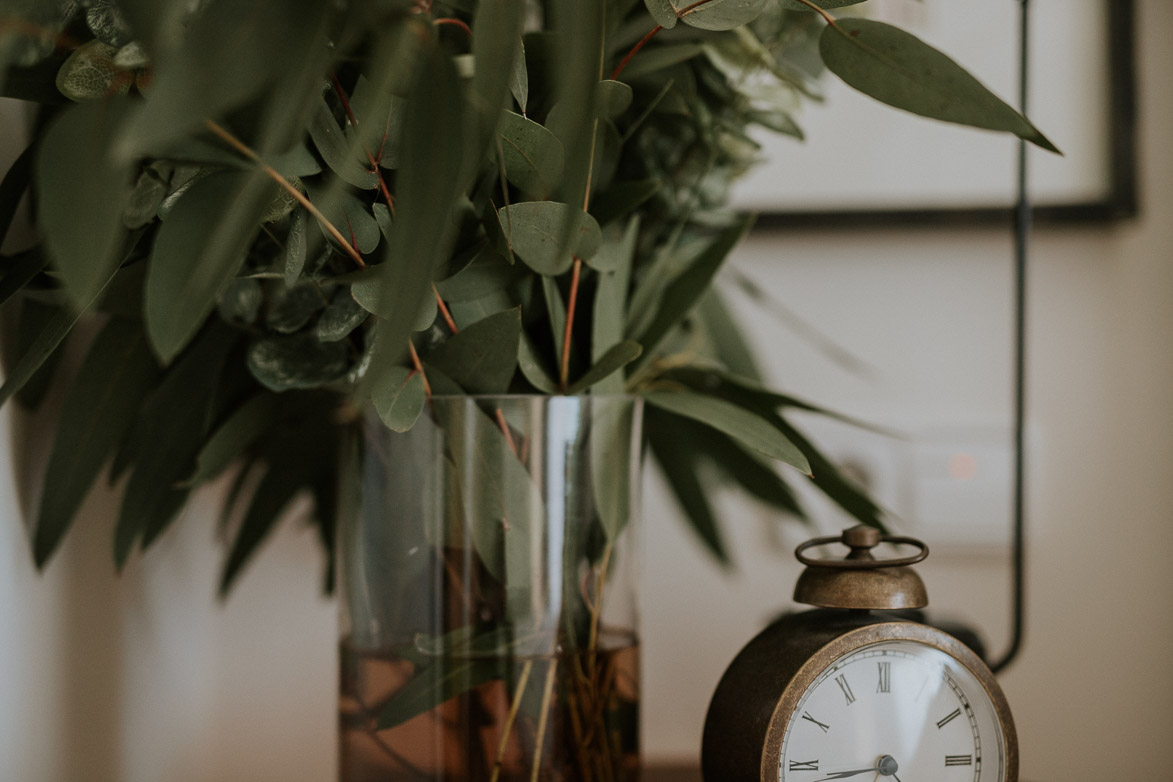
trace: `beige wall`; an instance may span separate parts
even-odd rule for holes
[[[1173,158],[1168,138],[1173,122],[1173,53],[1166,36],[1173,27],[1173,5],[1164,0],[1138,2],[1142,219],[1117,226],[1039,230],[1034,241],[1029,300],[1029,593],[1028,642],[1018,662],[1002,678],[1018,722],[1025,780],[1169,779],[1173,758],[1167,731],[1173,722],[1173,609],[1173,569],[1166,558],[1173,542]],[[837,368],[804,342],[748,306],[742,307],[773,377],[782,386],[877,422],[922,429],[936,425],[981,426],[1010,421],[1012,268],[1009,236],[989,231],[846,232],[755,236],[739,254],[738,264],[801,316],[879,370],[863,378]],[[650,698],[649,750],[655,755],[692,752],[706,693],[736,649],[789,595],[797,568],[767,553],[765,525],[752,509],[739,508],[738,554],[745,569],[699,582],[694,573],[705,565],[689,543],[674,539],[654,508],[647,661]],[[923,569],[935,609],[978,625],[995,651],[1005,648],[1009,623],[1009,575],[1004,552],[954,550],[934,555]]]
[[[1173,766],[1173,676],[1168,667],[1173,638],[1173,569],[1166,564],[1173,547],[1173,309],[1168,305],[1173,288],[1173,156],[1170,152],[1173,5],[1166,0],[1139,0],[1143,219],[1115,227],[1039,231],[1035,241],[1030,294],[1030,608],[1027,647],[1003,681],[1018,721],[1026,780],[1167,779]],[[320,567],[311,535],[291,522],[224,607],[215,603],[215,493],[207,495],[149,557],[116,581],[108,563],[111,516],[107,498],[92,498],[86,518],[44,577],[29,565],[8,463],[28,460],[6,448],[0,454],[0,772],[0,779],[41,781],[314,780],[332,778],[333,608],[315,596]],[[1010,411],[1010,250],[1007,236],[982,230],[755,235],[736,261],[806,319],[880,369],[866,378],[845,373],[787,330],[743,307],[773,378],[786,388],[880,422],[920,425],[1005,422]],[[771,614],[786,606],[796,572],[783,548],[802,532],[789,529],[781,545],[758,510],[734,501],[721,506],[733,523],[739,573],[715,570],[681,530],[655,476],[649,477],[645,601],[646,752],[653,758],[694,757],[707,697],[726,662]],[[1008,597],[1006,563],[998,553],[959,550],[936,555],[924,571],[935,607],[981,626],[995,650],[1005,644]]]

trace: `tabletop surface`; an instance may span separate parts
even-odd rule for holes
[[[642,775],[643,782],[701,782],[700,770],[694,766],[655,766],[645,768]]]

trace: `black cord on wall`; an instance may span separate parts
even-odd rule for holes
[[[1014,444],[1012,574],[1013,584],[1012,607],[1012,632],[1009,648],[1002,657],[991,663],[991,669],[996,673],[1002,671],[1017,657],[1023,642],[1025,619],[1025,466],[1025,375],[1027,267],[1032,220],[1032,212],[1027,185],[1027,143],[1019,140],[1017,196],[1014,225],[1015,281]],[[1026,116],[1028,104],[1029,44],[1029,0],[1020,0],[1019,103],[1021,112]]]

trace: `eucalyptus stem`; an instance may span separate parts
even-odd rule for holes
[[[437,304],[438,308],[448,327],[454,335],[459,333],[459,329],[449,309],[440,294],[433,282],[432,288]]]
[[[617,80],[634,56],[653,38],[663,29],[662,25],[658,24],[638,42],[628,52],[613,71],[611,75],[611,80]]]
[[[392,215],[395,213],[394,200],[383,176],[378,162],[363,143],[362,150],[366,156],[377,179],[381,192]],[[351,106],[348,98],[336,74],[331,74],[331,79],[336,93],[350,122],[357,132],[359,124],[358,120]]]
[[[547,674],[544,688],[539,720],[535,741],[534,756],[531,774],[530,782],[538,782],[543,752],[543,748],[550,710],[552,705],[553,687],[559,660],[555,657],[551,662],[550,668]]]
[[[533,660],[527,660],[523,666],[514,694],[498,746],[496,758],[490,777],[490,782],[498,782],[504,757],[510,737],[533,666]]]
[[[560,371],[560,390],[565,391],[569,384],[569,361],[573,328],[575,317],[582,263],[581,259],[576,256],[574,259],[569,298],[567,306],[566,324],[564,332]]]
[[[410,355],[415,371],[419,373],[423,381],[426,397],[432,397],[432,391],[425,372],[422,363],[413,343],[408,339]]]
[[[810,0],[799,0],[797,1],[805,5],[823,17],[827,24],[833,27],[838,27],[836,20],[826,11]]]
[[[336,242],[342,247],[360,269],[366,269],[367,265],[361,255],[341,233],[301,191],[286,180],[280,173],[263,161],[257,153],[225,128],[209,118],[204,121],[205,127],[239,153],[256,164],[268,176],[284,189],[322,225]]]

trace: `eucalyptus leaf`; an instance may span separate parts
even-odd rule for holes
[[[134,467],[124,490],[115,531],[115,564],[121,571],[137,540],[146,548],[166,528],[186,499],[189,490],[178,485],[190,475],[204,441],[212,392],[217,385],[226,358],[238,340],[227,326],[216,326],[203,334],[175,363],[136,415],[136,429],[132,434]]]
[[[139,411],[142,401],[160,373],[137,324],[116,319],[110,321],[96,339],[71,386],[54,439],[45,476],[33,542],[34,558],[38,567],[44,567],[70,525],[94,481]]]
[[[405,147],[419,152],[405,160],[397,175],[397,210],[395,226],[386,246],[389,259],[411,259],[410,263],[381,264],[379,273],[378,308],[387,314],[374,364],[376,378],[381,369],[394,365],[407,349],[407,340],[418,314],[418,304],[428,296],[434,274],[450,251],[455,235],[452,216],[467,185],[465,163],[454,151],[466,149],[464,91],[448,57],[433,42],[421,53],[421,62],[411,91],[416,98],[408,101],[403,122]]]
[[[528,335],[523,332],[519,343],[518,366],[526,380],[540,392],[548,394],[558,394],[558,385],[553,373],[547,369]]]
[[[147,10],[144,0],[118,4],[137,31],[143,26],[150,29],[144,38],[152,52],[160,49],[151,43],[163,45],[166,56],[158,63],[151,88],[131,120],[118,148],[126,160],[153,152],[203,126],[207,118],[218,118],[260,97],[266,89],[280,83],[267,98],[276,101],[301,95],[293,83],[305,77],[299,66],[315,63],[326,43],[323,34],[328,8],[314,0],[239,3],[220,0],[203,4],[200,13],[184,18],[176,2],[165,10]],[[280,125],[271,137],[276,141],[280,132],[289,133],[290,116],[274,112],[274,121]],[[287,52],[299,52],[297,65],[291,65]],[[298,117],[295,130],[299,133],[303,124]]]
[[[367,206],[358,196],[334,184],[323,186],[308,184],[307,188],[311,201],[340,232],[357,251],[365,255],[374,251],[380,242],[381,234],[380,226],[371,207]],[[317,223],[325,238],[331,238],[322,225]]]
[[[238,408],[215,430],[201,449],[197,457],[195,470],[185,483],[194,486],[205,482],[223,472],[269,429],[292,412],[308,409],[309,396],[290,393],[276,395],[265,390],[256,394]]]
[[[115,47],[121,47],[129,43],[132,38],[133,34],[126,20],[112,0],[92,0],[86,12],[86,23],[97,39]]]
[[[15,324],[15,355],[28,355],[43,333],[48,330],[65,309],[61,305],[25,297],[20,303]],[[26,409],[38,410],[48,393],[66,346],[63,341],[46,359],[16,394],[17,401]],[[5,356],[5,373],[10,362],[9,357]]]
[[[865,492],[855,485],[810,441],[780,416],[773,414],[770,421],[778,428],[808,456],[811,467],[812,478],[818,488],[860,522],[881,530],[886,530],[884,512]]]
[[[345,342],[320,342],[314,334],[302,333],[280,337],[268,337],[257,339],[249,346],[246,358],[248,369],[261,384],[273,391],[322,387],[342,379],[350,368],[350,350]]]
[[[116,66],[113,59],[117,49],[99,40],[92,40],[78,47],[63,64],[57,76],[57,87],[62,94],[73,101],[79,102],[102,99],[114,94],[127,94],[133,83],[133,77]]]
[[[568,204],[585,205],[594,161],[591,141],[594,128],[595,93],[602,68],[603,46],[599,45],[603,38],[605,6],[597,3],[584,3],[579,0],[553,0],[546,11],[552,15],[552,29],[559,42],[557,57],[553,60],[554,96],[563,122],[557,131],[566,156],[563,181],[558,198]],[[569,211],[558,234],[558,247],[574,247],[576,233],[582,226]]]
[[[320,316],[316,326],[316,333],[319,340],[323,342],[336,342],[346,338],[368,318],[368,312],[354,300],[348,288],[343,288],[338,291],[331,302]]]
[[[593,217],[564,203],[549,201],[537,201],[513,204],[498,210],[498,220],[511,250],[531,268],[542,275],[557,275],[568,271],[575,257],[586,260],[597,252],[601,239],[599,226]],[[568,248],[561,241],[563,226],[567,220],[578,221],[572,233],[572,241]]]
[[[375,190],[378,186],[378,179],[376,173],[358,161],[343,131],[338,125],[328,105],[323,98],[316,107],[309,129],[309,134],[315,146],[333,173],[349,184],[364,190]]]
[[[710,0],[704,3],[693,3],[677,12],[681,21],[690,26],[702,29],[719,31],[732,29],[755,20],[766,7],[768,0]]]
[[[376,724],[378,730],[391,729],[427,712],[442,704],[489,682],[503,677],[504,672],[500,663],[494,660],[454,660],[443,658],[435,663],[420,670],[394,696],[380,712]]]
[[[638,450],[643,444],[633,442],[633,429],[636,419],[635,403],[615,398],[593,401],[589,439],[592,490],[599,519],[608,541],[614,543],[628,526],[640,477],[634,468],[638,458]]]
[[[372,157],[381,164],[390,151],[390,163],[397,155],[397,150],[390,150],[401,130],[403,98],[395,95],[383,84],[373,82],[364,75],[360,74],[349,97],[350,110],[358,124],[347,122],[345,132],[350,152],[362,170],[370,170]]]
[[[674,6],[672,0],[644,0],[645,5],[649,13],[658,25],[666,29],[670,29],[675,26],[678,20],[676,8]]]
[[[682,420],[674,423],[681,437],[687,439],[706,455],[708,460],[730,483],[738,485],[748,494],[762,501],[773,509],[800,518],[806,518],[796,496],[774,467],[760,454],[744,446],[736,440],[715,429],[689,421]]]
[[[624,79],[631,81],[647,77],[691,59],[702,53],[704,49],[702,44],[694,42],[684,42],[660,46],[639,52],[631,61],[623,73]]]
[[[395,308],[397,301],[383,297],[384,287],[384,275],[380,269],[368,269],[360,273],[351,286],[351,294],[355,301],[368,312],[385,320],[396,316],[400,313]],[[434,321],[437,314],[437,303],[434,296],[427,296],[416,301],[417,310],[409,325],[411,331],[420,331],[429,327]],[[405,305],[413,303],[405,301]]]
[[[36,191],[38,223],[56,272],[61,276],[67,294],[75,306],[93,300],[99,289],[111,276],[120,257],[126,233],[121,221],[130,193],[131,168],[115,159],[110,149],[128,104],[121,99],[98,103],[86,103],[63,111],[53,120],[41,140],[36,155],[34,175],[39,185]]]
[[[708,288],[727,256],[748,232],[753,223],[753,217],[748,215],[718,234],[704,250],[696,257],[688,268],[675,279],[663,286],[663,292],[655,317],[647,328],[635,339],[645,347],[645,355],[651,355],[667,335],[696,304]]]
[[[147,225],[156,219],[159,208],[169,191],[169,182],[161,176],[159,171],[154,166],[148,166],[141,171],[136,182],[123,215],[123,223],[126,228],[133,230]]]
[[[8,258],[0,257],[0,304],[6,302],[15,294],[19,292],[48,266],[48,259],[46,255],[38,250],[31,250],[14,257]]]
[[[623,82],[612,80],[604,80],[599,83],[596,91],[597,113],[601,119],[613,119],[624,113],[633,103],[633,92],[631,86]]]
[[[550,326],[552,343],[555,347],[557,360],[560,366],[564,361],[563,352],[567,318],[567,310],[556,280],[548,276],[541,276],[542,290],[548,316],[547,320]]]
[[[396,367],[383,374],[374,388],[372,398],[375,408],[384,424],[394,432],[403,432],[409,430],[415,423],[424,409],[426,398],[423,374],[416,371],[401,367]]]
[[[517,267],[512,266],[494,249],[486,243],[483,250],[477,254],[471,263],[455,275],[436,284],[440,296],[447,302],[459,302],[475,300],[491,293],[504,290],[517,281],[522,274]]]
[[[752,351],[743,334],[726,305],[723,297],[717,289],[711,289],[701,300],[695,311],[715,349],[718,359],[728,367],[731,373],[755,382],[761,382],[762,375]]]
[[[476,63],[469,95],[471,105],[477,117],[479,129],[473,144],[480,149],[487,148],[492,135],[497,128],[501,111],[510,94],[510,87],[515,78],[517,60],[525,61],[521,51],[525,5],[514,0],[478,0],[472,26],[472,48]]]
[[[779,133],[803,140],[805,135],[802,129],[788,112],[776,109],[765,111],[752,111],[748,113],[748,119],[752,122]]]
[[[781,408],[792,408],[821,415],[857,427],[893,437],[898,436],[893,432],[858,419],[809,402],[794,396],[769,389],[760,380],[745,374],[740,375],[709,368],[693,367],[682,367],[668,370],[664,376],[674,382],[678,382],[703,393],[719,396],[733,403],[744,405],[755,405],[771,411]]]
[[[0,407],[4,404],[30,381],[61,344],[83,315],[101,295],[106,286],[115,275],[113,271],[87,302],[86,300],[76,311],[69,308],[58,311],[6,375],[3,383],[0,387]]]
[[[860,4],[866,0],[808,0],[809,4],[795,0],[780,0],[781,5],[788,10],[813,11],[811,5],[825,10],[829,10]]]
[[[605,251],[616,259],[612,269],[600,274],[593,307],[592,336],[592,359],[597,362],[613,346],[622,341],[626,326],[627,296],[641,220],[637,216],[630,219],[621,240],[608,246],[615,249]],[[621,394],[625,387],[622,377],[611,376],[599,382],[598,393]]]
[[[656,391],[644,395],[646,402],[672,414],[695,420],[719,430],[760,452],[795,467],[805,473],[810,474],[811,468],[804,453],[783,433],[761,415],[726,401],[689,392]]]
[[[503,112],[498,132],[505,174],[510,183],[539,199],[548,198],[561,179],[564,157],[561,143],[555,135],[540,124],[511,112]]]
[[[112,60],[115,66],[124,70],[131,70],[147,68],[150,64],[150,57],[143,45],[135,40],[119,47]]]
[[[301,469],[291,469],[290,460],[284,460],[280,463],[270,465],[254,492],[248,509],[235,538],[222,572],[219,589],[221,597],[227,594],[251,556],[276,525],[285,510],[302,490],[308,488]]]
[[[517,365],[521,327],[520,310],[512,309],[488,317],[466,327],[427,353],[428,362],[442,370],[470,394],[500,394],[507,390]]]
[[[144,305],[147,332],[156,354],[165,362],[172,360],[194,335],[214,307],[222,291],[242,263],[247,249],[258,232],[260,214],[272,197],[273,184],[261,174],[217,173],[203,178],[190,188],[175,206],[169,219],[162,224],[157,234],[148,269]]]
[[[509,89],[523,116],[527,110],[529,95],[529,77],[525,54],[525,49],[523,40],[510,77]]]
[[[848,18],[826,27],[819,39],[820,52],[827,67],[850,86],[884,103],[930,118],[980,128],[1011,133],[1053,153],[1060,151],[1030,121],[995,95],[954,61],[911,34],[890,25],[868,19]]]
[[[613,346],[581,377],[567,388],[566,394],[576,394],[591,388],[617,372],[640,356],[642,349],[638,343],[626,340]]]
[[[219,299],[217,307],[221,318],[230,323],[247,326],[253,325],[257,319],[264,301],[264,293],[261,285],[256,279],[238,278],[229,282]]]
[[[304,269],[307,251],[307,241],[306,230],[307,214],[304,209],[295,209],[292,213],[290,220],[289,230],[286,236],[284,260],[284,280],[287,287],[292,287],[296,284]]]
[[[265,316],[265,323],[268,328],[279,334],[291,334],[301,330],[319,312],[326,307],[327,301],[319,288],[314,283],[302,283],[291,288],[279,287],[274,294]]]
[[[451,403],[438,411],[453,459],[465,520],[477,551],[489,572],[507,586],[520,586],[530,582],[530,535],[545,522],[545,509],[540,490],[515,453],[496,422],[478,408],[472,398]]]
[[[651,178],[620,183],[609,188],[599,197],[592,200],[590,212],[602,226],[629,215],[652,198],[663,188],[665,183],[660,179]],[[601,268],[595,263],[596,268]]]
[[[702,458],[694,444],[681,434],[672,417],[649,409],[646,419],[649,447],[678,503],[680,509],[699,539],[720,564],[729,567],[732,563],[718,522],[711,506],[709,488],[701,484],[699,466]]]
[[[24,194],[28,192],[36,145],[30,144],[14,161],[0,182],[0,246],[4,243]]]

